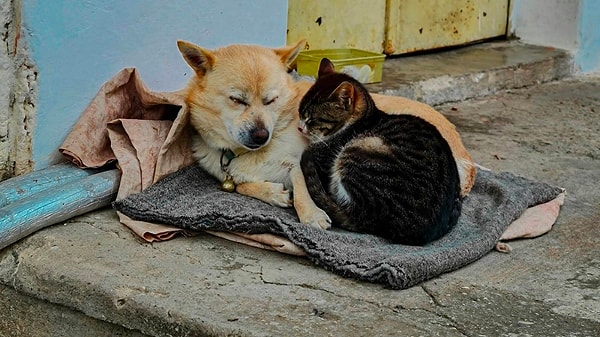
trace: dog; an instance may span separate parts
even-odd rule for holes
[[[272,205],[283,207],[294,207],[301,223],[324,229],[331,227],[331,220],[325,212],[316,206],[308,192],[299,163],[302,153],[309,142],[298,130],[299,121],[298,108],[301,98],[311,85],[309,81],[296,81],[287,73],[306,40],[301,40],[290,46],[271,48],[253,45],[232,45],[210,50],[186,41],[178,40],[177,45],[184,60],[195,73],[182,91],[189,109],[190,123],[195,132],[193,139],[193,155],[201,167],[221,181],[223,189],[256,198]],[[453,125],[434,109],[424,104],[398,97],[373,95],[377,105],[382,104],[382,110],[392,113],[408,113],[425,116],[430,123],[434,123],[449,142],[457,160],[464,194],[468,193],[473,182],[474,166]]]
[[[205,170],[223,182],[223,188],[256,198],[273,205],[284,207],[294,206],[301,223],[324,229],[330,228],[331,221],[327,214],[315,205],[307,190],[299,163],[300,157],[307,144],[306,139],[298,130],[298,107],[302,92],[298,84],[288,73],[288,69],[304,45],[303,39],[293,45],[275,49],[250,45],[231,45],[210,51],[188,42],[179,40],[177,45],[184,59],[195,73],[183,92],[189,108],[191,126],[197,133],[193,138],[194,157]]]

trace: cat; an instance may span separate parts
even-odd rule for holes
[[[348,75],[336,72],[333,63],[324,57],[320,64],[316,81],[301,100],[299,111],[300,117],[299,130],[311,141],[301,158],[301,167],[310,194],[316,204],[332,217],[333,225],[350,231],[374,234],[400,244],[421,246],[440,238],[454,227],[461,212],[462,202],[460,182],[457,167],[449,145],[434,126],[419,117],[411,115],[389,115],[378,109],[366,88],[359,82]]]

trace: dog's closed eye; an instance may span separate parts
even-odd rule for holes
[[[267,98],[263,99],[263,104],[265,105],[269,105],[275,102],[278,98],[278,96],[275,97],[270,99]]]
[[[249,104],[246,102],[241,98],[233,96],[230,96],[229,98],[233,103],[246,106]]]

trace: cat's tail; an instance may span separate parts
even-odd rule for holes
[[[448,231],[455,227],[462,212],[462,205],[464,197],[460,195],[457,195],[454,200],[454,206],[451,212],[450,217],[448,223]]]
[[[447,219],[445,229],[444,227],[440,236],[440,237],[448,233],[451,229],[455,227],[461,214],[462,210],[462,205],[464,197],[461,194],[461,189],[460,180],[456,174],[451,176],[456,177],[452,185],[450,184],[452,191],[449,193],[450,195],[447,201],[453,203],[447,207],[449,215]]]
[[[447,185],[447,189],[445,194],[444,200],[439,211],[437,220],[438,226],[431,227],[431,231],[424,236],[424,241],[422,245],[439,239],[452,230],[457,224],[462,211],[462,204],[464,199],[461,195],[461,189],[460,180],[457,173],[455,164],[454,166],[450,166],[450,181]]]

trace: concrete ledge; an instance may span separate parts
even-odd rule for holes
[[[502,90],[519,88],[563,78],[572,74],[573,70],[572,56],[566,51],[539,46],[528,45],[515,41],[502,41],[474,45],[452,50],[431,54],[387,59],[384,64],[382,82],[368,85],[370,91],[389,95],[402,96],[434,105],[487,96]]]
[[[0,323],[0,335],[4,337],[33,336],[45,337],[60,336],[78,336],[95,337],[118,336],[143,337],[147,335],[126,329],[121,326],[108,323],[103,320],[95,319],[85,315],[78,311],[21,293],[10,287],[0,285],[0,309],[2,313]]]

